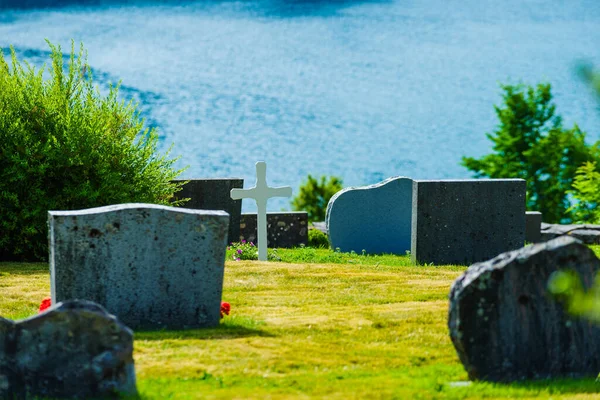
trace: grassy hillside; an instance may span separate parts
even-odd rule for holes
[[[483,383],[465,383],[467,376],[449,339],[447,327],[448,292],[453,281],[466,268],[454,266],[411,266],[407,257],[386,256],[381,258],[347,254],[336,255],[326,250],[303,249],[280,251],[280,256],[296,263],[245,261],[227,261],[223,300],[231,303],[232,312],[217,329],[151,332],[135,332],[135,358],[139,389],[144,399],[262,398],[399,398],[448,399],[483,398],[598,398],[600,387],[593,379],[498,385]],[[49,295],[49,277],[47,264],[0,263],[0,316],[13,319],[34,315],[42,298]],[[329,262],[322,262],[323,257],[330,257]]]

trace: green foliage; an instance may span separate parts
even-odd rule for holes
[[[494,108],[500,122],[495,132],[486,135],[492,142],[495,153],[486,155],[479,159],[464,156],[461,164],[475,173],[475,177],[504,178],[521,178],[527,180],[527,209],[542,212],[546,222],[552,223],[573,221],[570,209],[571,204],[568,193],[572,186],[578,167],[589,161],[596,161],[600,159],[598,145],[588,146],[585,142],[585,134],[576,125],[570,129],[563,129],[561,117],[556,115],[552,97],[550,84],[539,84],[536,88],[520,85],[502,85],[504,106]]]
[[[316,248],[329,248],[329,242],[328,238],[326,234],[317,229],[309,229],[308,234],[308,246]]]
[[[169,204],[174,193],[181,186],[170,182],[182,172],[172,169],[175,160],[156,154],[158,135],[154,129],[145,129],[135,104],[118,101],[118,87],[111,87],[107,95],[103,97],[93,85],[91,72],[86,62],[86,54],[82,45],[76,57],[73,43],[66,72],[60,47],[48,43],[51,50],[51,67],[48,80],[43,79],[44,69],[37,71],[26,63],[19,62],[12,47],[10,66],[0,51],[0,171],[0,260],[42,260],[47,258],[47,211],[77,209],[129,202]]]
[[[577,202],[568,210],[572,213],[574,221],[582,223],[595,223],[600,222],[600,210],[598,206],[600,203],[600,173],[597,169],[596,162],[587,162],[577,169],[576,175],[573,184],[573,190],[569,192]]]
[[[600,322],[600,303],[598,300],[600,297],[600,276],[596,276],[593,286],[586,291],[579,276],[575,271],[569,270],[557,271],[552,274],[548,282],[548,291],[559,300],[564,303],[568,312],[572,315],[582,317],[595,322]]]
[[[247,260],[258,260],[258,249],[254,243],[243,240],[240,242],[232,242],[230,246],[227,247],[227,252],[226,259],[236,261]],[[281,261],[277,253],[277,249],[267,249],[267,259],[273,261]]]
[[[343,188],[342,178],[332,176],[328,178],[325,176],[321,176],[320,181],[309,174],[306,181],[302,183],[299,189],[299,194],[293,198],[291,204],[294,211],[307,211],[309,222],[321,221],[325,221],[326,208],[329,201],[332,196]]]

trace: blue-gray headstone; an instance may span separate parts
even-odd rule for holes
[[[467,265],[492,258],[502,253],[523,247],[525,240],[525,204],[526,182],[521,179],[468,179],[464,180],[437,180],[417,181],[413,183],[411,256],[413,261],[419,263],[450,264]]]
[[[410,178],[402,177],[393,177],[372,186],[346,188],[334,195],[328,203],[326,217],[327,229],[331,247],[345,252],[354,251],[359,253],[363,250],[373,254],[380,253],[405,254],[411,247],[411,209],[413,182]]]
[[[123,204],[76,211],[49,211],[51,288],[52,303],[73,299],[90,300],[100,304],[131,328],[179,328],[216,326],[219,322],[229,215],[223,211],[194,210],[149,204]]]

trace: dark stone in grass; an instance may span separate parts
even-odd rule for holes
[[[56,306],[41,314],[24,320],[15,322],[0,318],[0,400],[29,399],[38,396],[46,398],[76,398],[80,399],[101,398],[117,398],[121,395],[133,397],[137,395],[133,357],[133,332],[103,308],[95,303],[87,301],[67,301]]]
[[[286,212],[271,212],[267,213],[267,242],[269,248],[292,248],[308,244],[308,212],[300,211]],[[257,244],[257,214],[251,213],[243,213],[241,216],[239,241],[245,240],[252,243]]]
[[[547,282],[552,273],[560,269],[572,269],[580,275],[586,288],[590,287],[600,266],[600,262],[589,248],[577,240],[569,237],[561,237],[551,241],[530,246],[502,254],[489,261],[474,264],[454,282],[450,294],[449,324],[450,335],[459,357],[471,380],[506,382],[529,379],[542,379],[562,377],[596,377],[600,369],[600,327],[588,321],[571,316],[564,310],[563,305],[547,294]]]

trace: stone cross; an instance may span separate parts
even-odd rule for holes
[[[292,187],[268,187],[266,179],[266,164],[263,160],[256,163],[256,173],[257,177],[255,186],[248,189],[231,189],[231,198],[235,200],[246,198],[255,199],[257,206],[257,230],[258,252],[258,259],[261,261],[267,261],[267,219],[266,210],[267,200],[272,197],[290,197],[292,194]]]

